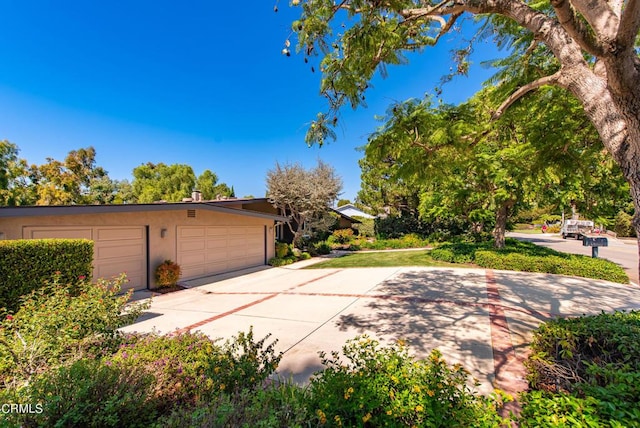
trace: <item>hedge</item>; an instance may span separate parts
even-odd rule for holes
[[[613,262],[603,259],[595,259],[586,256],[562,253],[530,243],[507,238],[506,245],[504,249],[494,249],[491,242],[475,243],[464,242],[445,244],[428,252],[432,259],[454,263],[474,263],[480,267],[494,269],[558,274],[583,277],[625,283],[629,282],[628,276],[622,268]]]
[[[12,240],[0,241],[0,308],[4,307],[11,312],[16,311],[20,303],[21,296],[41,287],[56,274],[62,283],[75,283],[81,277],[90,277],[92,270],[93,248],[93,241],[84,239],[39,239],[37,240]]]

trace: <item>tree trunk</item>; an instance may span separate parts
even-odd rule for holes
[[[496,221],[494,229],[492,233],[494,238],[494,247],[500,249],[505,247],[505,239],[507,222],[510,208],[513,206],[514,202],[513,200],[507,200],[501,204],[497,211],[496,216]]]

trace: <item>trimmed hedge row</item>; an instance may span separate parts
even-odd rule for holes
[[[475,255],[475,263],[482,267],[494,269],[513,270],[529,272],[539,272],[592,278],[606,280],[621,283],[629,283],[629,278],[621,267],[607,260],[576,255],[566,258],[553,255],[541,256],[533,256],[515,253],[502,254],[496,251],[477,251]]]
[[[38,239],[36,240],[12,240],[0,241],[0,308],[4,307],[11,312],[17,310],[21,296],[41,287],[56,274],[62,283],[76,283],[79,277],[90,277],[92,272],[93,246],[93,241],[84,239]]]
[[[616,264],[604,259],[596,259],[586,256],[562,253],[530,243],[519,241],[508,238],[504,249],[493,249],[491,243],[462,243],[446,244],[428,252],[432,259],[453,263],[474,263],[481,267],[495,269],[545,273],[568,275],[599,279],[621,283],[628,283],[629,279],[624,270]]]

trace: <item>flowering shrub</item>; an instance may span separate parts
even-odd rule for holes
[[[0,326],[0,383],[4,382],[21,383],[27,381],[33,376],[71,359],[77,359],[89,353],[100,353],[121,336],[117,329],[134,321],[149,304],[135,303],[127,305],[132,292],[121,295],[117,295],[127,278],[123,275],[112,281],[100,280],[94,285],[85,279],[76,284],[61,284],[59,276],[54,277],[54,281],[46,287],[34,291],[25,297],[19,310],[13,315],[4,313]]]
[[[502,402],[496,397],[486,398],[476,394],[468,385],[469,373],[459,365],[448,366],[438,351],[433,351],[428,360],[418,361],[408,355],[408,351],[402,343],[384,348],[379,347],[379,343],[364,335],[348,342],[343,349],[343,354],[349,362],[345,365],[336,351],[331,357],[321,354],[325,370],[316,374],[311,383],[309,409],[314,411],[315,422],[327,426],[430,426],[438,427],[461,426],[499,426],[503,422],[496,411]]]
[[[181,274],[181,270],[180,266],[176,263],[170,260],[166,260],[158,266],[155,271],[155,276],[156,284],[162,287],[167,286],[175,286],[179,279]]]
[[[329,238],[329,243],[347,244],[347,243],[351,242],[354,236],[354,231],[349,228],[347,229],[343,229],[335,230]]]

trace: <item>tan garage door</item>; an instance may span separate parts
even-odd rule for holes
[[[86,226],[74,227],[67,226],[63,227],[39,227],[25,227],[23,231],[23,237],[27,239],[56,238],[86,238],[94,241],[94,249],[93,274],[94,278],[111,278],[125,272],[129,281],[122,289],[132,288],[137,290],[146,288],[147,281],[146,242],[144,226],[125,227],[90,227]]]
[[[177,228],[177,259],[182,269],[182,277],[186,279],[232,271],[265,264],[265,247],[264,226],[237,227],[233,226],[226,227],[216,226],[182,226]]]

